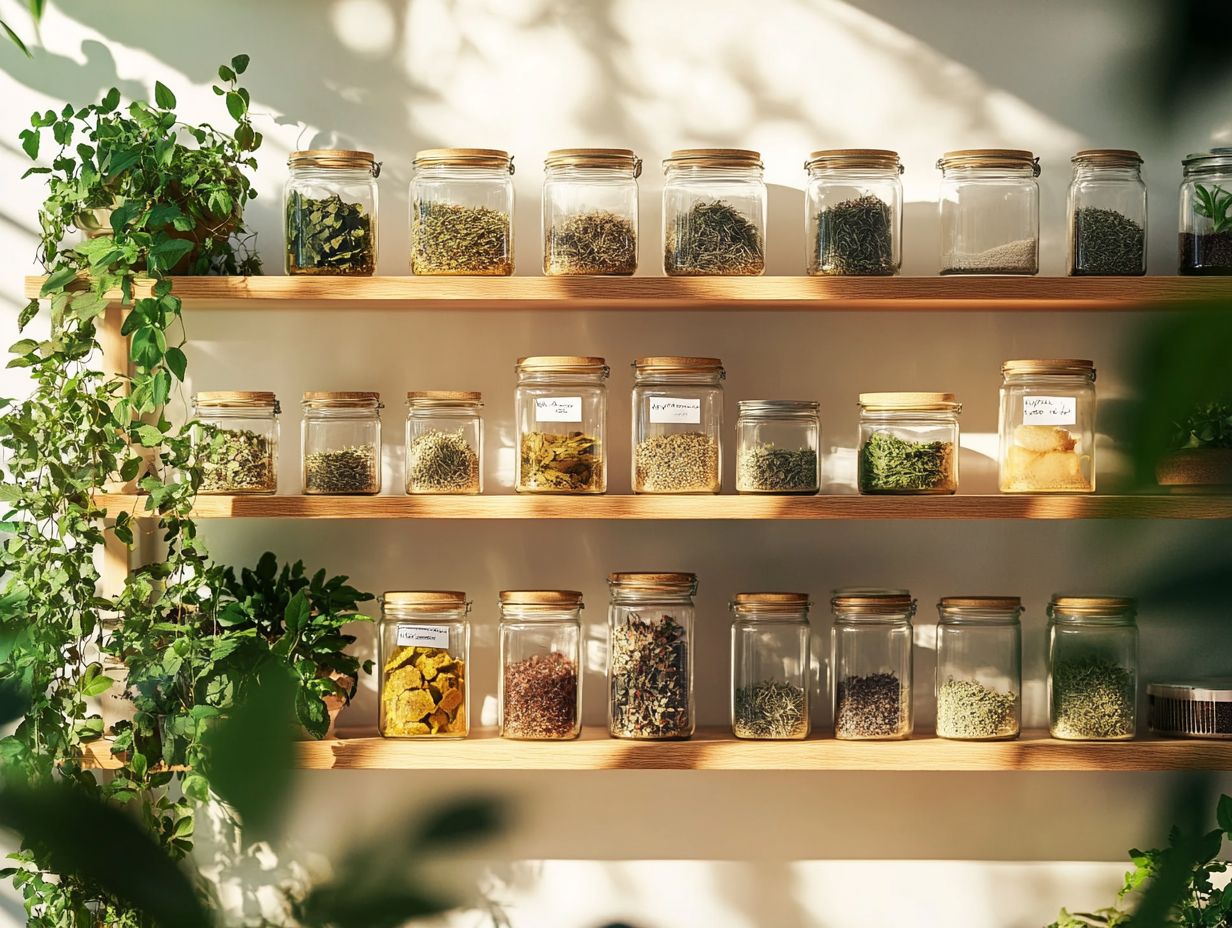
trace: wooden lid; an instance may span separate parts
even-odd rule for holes
[[[1144,162],[1138,151],[1123,149],[1086,149],[1078,151],[1071,160],[1073,164],[1080,164],[1113,167],[1138,167]]]
[[[501,605],[580,607],[584,596],[580,591],[566,590],[508,590],[499,592],[499,601]]]
[[[1039,159],[1028,150],[988,148],[990,149],[973,149],[955,150],[947,152],[938,160],[937,167],[942,170],[958,168],[982,168],[1031,169],[1036,177],[1039,173]]]
[[[601,357],[577,356],[529,356],[518,358],[516,366],[517,371],[538,372],[599,372],[606,369],[605,359]]]
[[[860,393],[859,398],[859,405],[869,411],[892,411],[896,410],[913,411],[961,411],[961,404],[957,402],[953,393],[937,392],[877,392],[873,393]]]
[[[372,152],[353,150],[299,150],[291,153],[288,158],[288,167],[309,167],[369,170],[379,174],[379,167]]]
[[[414,167],[447,166],[507,169],[513,173],[513,157],[503,150],[480,148],[433,148],[418,151],[413,160]]]
[[[1133,612],[1136,608],[1136,600],[1131,597],[1106,595],[1076,595],[1054,594],[1049,608],[1068,613],[1079,614],[1099,614],[1104,615],[1123,612]]]
[[[690,166],[695,167],[732,168],[762,168],[763,165],[759,151],[728,148],[692,148],[675,150],[663,163],[665,168]]]
[[[786,612],[807,612],[811,604],[808,594],[788,592],[744,592],[735,594],[732,603],[732,608]]]
[[[845,592],[835,594],[831,600],[833,611],[875,615],[888,615],[909,614],[914,611],[914,601],[909,593],[881,592]]]
[[[998,610],[1014,610],[1022,608],[1021,598],[1016,596],[953,596],[949,597],[942,597],[939,602],[940,608],[964,608]]]
[[[411,607],[426,611],[453,611],[467,607],[466,593],[459,591],[392,591],[383,593],[382,602],[384,606],[403,607]]]
[[[631,149],[615,148],[565,148],[550,151],[545,159],[545,169],[570,167],[587,168],[603,168],[630,172],[635,179],[641,174],[642,162]]]
[[[1095,372],[1093,362],[1086,359],[1016,359],[1004,361],[1002,368],[1003,374],[1066,374],[1089,375],[1093,376]]]
[[[697,581],[697,574],[686,572],[613,572],[608,575],[608,585],[627,590],[642,592],[662,592],[666,593],[683,592],[690,592],[696,589]]]
[[[407,404],[414,406],[456,405],[482,405],[482,393],[473,391],[407,391]]]
[[[205,407],[214,408],[219,407],[242,408],[265,407],[277,405],[276,395],[269,391],[198,391],[193,398],[193,402],[196,407]]]
[[[319,407],[360,408],[380,405],[380,396],[379,392],[355,391],[308,391],[302,395],[302,405],[309,407]]]
[[[812,151],[804,165],[806,171],[815,168],[865,168],[891,170],[902,174],[903,168],[898,153],[892,150],[872,149],[832,149]]]
[[[723,371],[723,365],[719,358],[675,356],[652,356],[635,359],[632,366],[639,373],[657,372],[661,373],[678,372],[708,372]]]

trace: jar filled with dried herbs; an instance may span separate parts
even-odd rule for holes
[[[736,489],[738,493],[767,494],[816,494],[820,486],[820,436],[819,403],[811,401],[781,400],[743,400],[738,403]]]
[[[405,468],[406,472],[405,489],[408,494],[479,494],[482,490],[481,464],[483,443],[482,396],[477,392],[453,391],[414,391],[407,394],[408,412],[406,426]]]
[[[947,152],[936,164],[942,173],[939,204],[941,235],[941,275],[1034,275],[1038,272],[1039,228],[1039,159],[1029,151],[1009,149],[973,149]]]
[[[515,392],[518,452],[515,487],[518,492],[537,493],[593,494],[606,492],[606,457],[607,379],[609,370],[603,358],[578,356],[533,356],[518,359],[516,368],[518,380]]]
[[[377,254],[377,179],[381,167],[370,152],[334,150],[306,150],[292,153],[288,162],[289,174],[284,191],[286,273],[292,275],[328,275],[369,276],[375,273]]]
[[[958,486],[959,415],[962,407],[951,393],[903,392],[899,393],[868,393],[860,395],[858,482],[860,492],[866,494],[954,494]]]
[[[1068,740],[1128,740],[1134,737],[1136,729],[1138,663],[1137,648],[1136,604],[1132,598],[1111,596],[1076,596],[1058,595],[1053,597],[1049,607],[1048,681],[1050,732],[1053,737]]]
[[[629,149],[557,149],[546,158],[542,213],[544,246],[544,274],[548,276],[628,276],[636,272],[638,261],[638,184],[643,162]]]
[[[303,493],[311,495],[375,495],[381,491],[381,405],[379,392],[308,392],[303,395],[303,417],[301,430]]]
[[[664,162],[665,176],[663,196],[664,269],[667,276],[756,276],[764,273],[767,193],[760,153],[741,149],[686,149],[676,151]]]
[[[937,713],[936,730],[939,737],[957,740],[1002,740],[1016,738],[1020,731],[1021,705],[1021,600],[1017,597],[962,596],[942,598],[938,604],[939,620],[936,632],[936,687]]]
[[[720,360],[715,358],[656,356],[640,358],[634,362],[634,385],[632,390],[633,436],[632,486],[636,493],[718,493],[721,488],[721,449],[724,369]]]
[[[811,636],[808,618],[810,603],[806,593],[737,593],[731,605],[733,616],[731,654],[731,723],[734,736],[741,739],[774,740],[805,739],[810,731],[809,697],[812,683]]]
[[[279,434],[278,416],[280,407],[274,393],[261,391],[201,391],[193,396],[193,414],[200,427],[195,434],[197,453],[202,472],[202,482],[197,492],[203,494],[274,494],[277,490],[277,458]]]
[[[493,149],[441,148],[419,151],[413,161],[414,175],[409,188],[410,218],[410,265],[414,275],[509,276],[514,269],[513,222],[514,192],[512,180],[514,159],[506,151]]]
[[[804,165],[809,177],[806,193],[807,272],[814,276],[891,276],[897,274],[901,265],[902,207],[902,165],[896,152],[872,149],[815,150]]]
[[[500,596],[500,645],[499,724],[501,737],[525,740],[570,740],[581,734],[581,668],[582,664],[580,611],[583,607],[582,594],[576,591],[553,590],[549,591],[501,591]]]
[[[900,592],[847,590],[836,592],[831,601],[834,620],[832,635],[833,711],[836,738],[847,740],[893,740],[909,738],[913,730],[912,679],[913,662],[911,621],[917,606],[909,594]]]
[[[1179,272],[1183,275],[1212,276],[1232,275],[1232,147],[1216,147],[1208,151],[1190,154],[1182,161],[1183,178],[1180,188]]]
[[[1113,149],[1092,149],[1078,152],[1072,159],[1073,175],[1067,197],[1069,258],[1068,271],[1073,276],[1140,276],[1146,273],[1146,242],[1147,190],[1141,174],[1142,159],[1136,151]]]
[[[378,626],[379,702],[378,730],[383,738],[463,738],[469,733],[467,674],[469,670],[470,627],[467,617],[471,607],[463,592],[453,591],[386,592],[382,598],[382,615]]]
[[[611,573],[608,578],[610,591],[608,653],[609,732],[613,738],[664,740],[690,738],[695,728],[692,654],[695,613],[693,598],[697,589],[697,577],[691,573]]]
[[[1084,359],[1021,359],[1006,361],[1002,366],[1003,382],[1000,392],[999,447],[999,487],[1004,493],[1089,493],[1095,491],[1096,373],[1092,361]]]

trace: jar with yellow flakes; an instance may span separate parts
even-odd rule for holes
[[[466,679],[469,663],[470,627],[467,615],[471,609],[465,593],[454,591],[385,592],[378,632],[379,684],[379,733],[386,738],[463,738],[469,733],[469,717]]]

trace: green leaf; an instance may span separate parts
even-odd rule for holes
[[[193,242],[184,239],[167,238],[154,245],[150,252],[150,259],[164,270],[171,270],[193,247]]]
[[[240,121],[244,116],[247,110],[247,106],[243,98],[236,91],[229,91],[226,95],[226,104],[228,111],[233,118]]]
[[[162,431],[154,426],[148,425],[141,425],[137,430],[137,436],[139,441],[142,446],[152,448],[160,446],[163,442],[165,437]]]
[[[22,310],[18,317],[17,324],[18,332],[22,331],[39,312],[40,306],[38,299],[31,299]]]
[[[41,297],[47,297],[53,293],[61,290],[76,278],[77,272],[75,268],[70,266],[64,266],[53,271],[44,282],[40,291]]]
[[[30,51],[22,40],[9,26],[6,21],[0,20],[0,24],[10,41],[28,58],[32,58]]]
[[[245,72],[249,64],[250,58],[248,54],[241,54],[231,58],[231,63],[232,67],[237,74],[241,74]]]
[[[155,100],[158,106],[164,109],[173,109],[176,105],[176,98],[172,91],[159,81],[155,82]]]
[[[169,347],[166,353],[164,360],[171,372],[179,381],[183,381],[185,377],[187,365],[187,359],[183,350],[178,347]]]
[[[84,682],[81,689],[82,695],[88,698],[97,697],[108,691],[114,684],[114,680],[104,675],[100,674],[89,679]]]
[[[323,739],[328,732],[329,722],[328,710],[323,698],[302,687],[296,692],[296,712],[298,720],[308,734],[317,739]]]
[[[218,71],[218,75],[221,80],[230,82],[236,80],[236,74],[232,69],[224,65],[219,67]]]
[[[201,802],[209,801],[209,785],[207,779],[200,774],[190,773],[184,780],[182,784],[182,790],[185,796]]]
[[[40,142],[40,133],[32,129],[28,129],[18,133],[22,148],[31,160],[36,160],[39,154]]]
[[[100,102],[99,107],[100,111],[104,113],[112,112],[118,107],[120,100],[120,94],[117,88],[112,87],[105,95]]]
[[[1217,808],[1217,823],[1227,836],[1232,837],[1232,796],[1224,794],[1220,798]]]

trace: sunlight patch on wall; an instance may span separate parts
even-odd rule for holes
[[[389,52],[393,47],[395,39],[395,22],[388,6],[380,0],[340,0],[329,9],[330,22],[339,41],[350,50],[360,55],[376,58]]]

